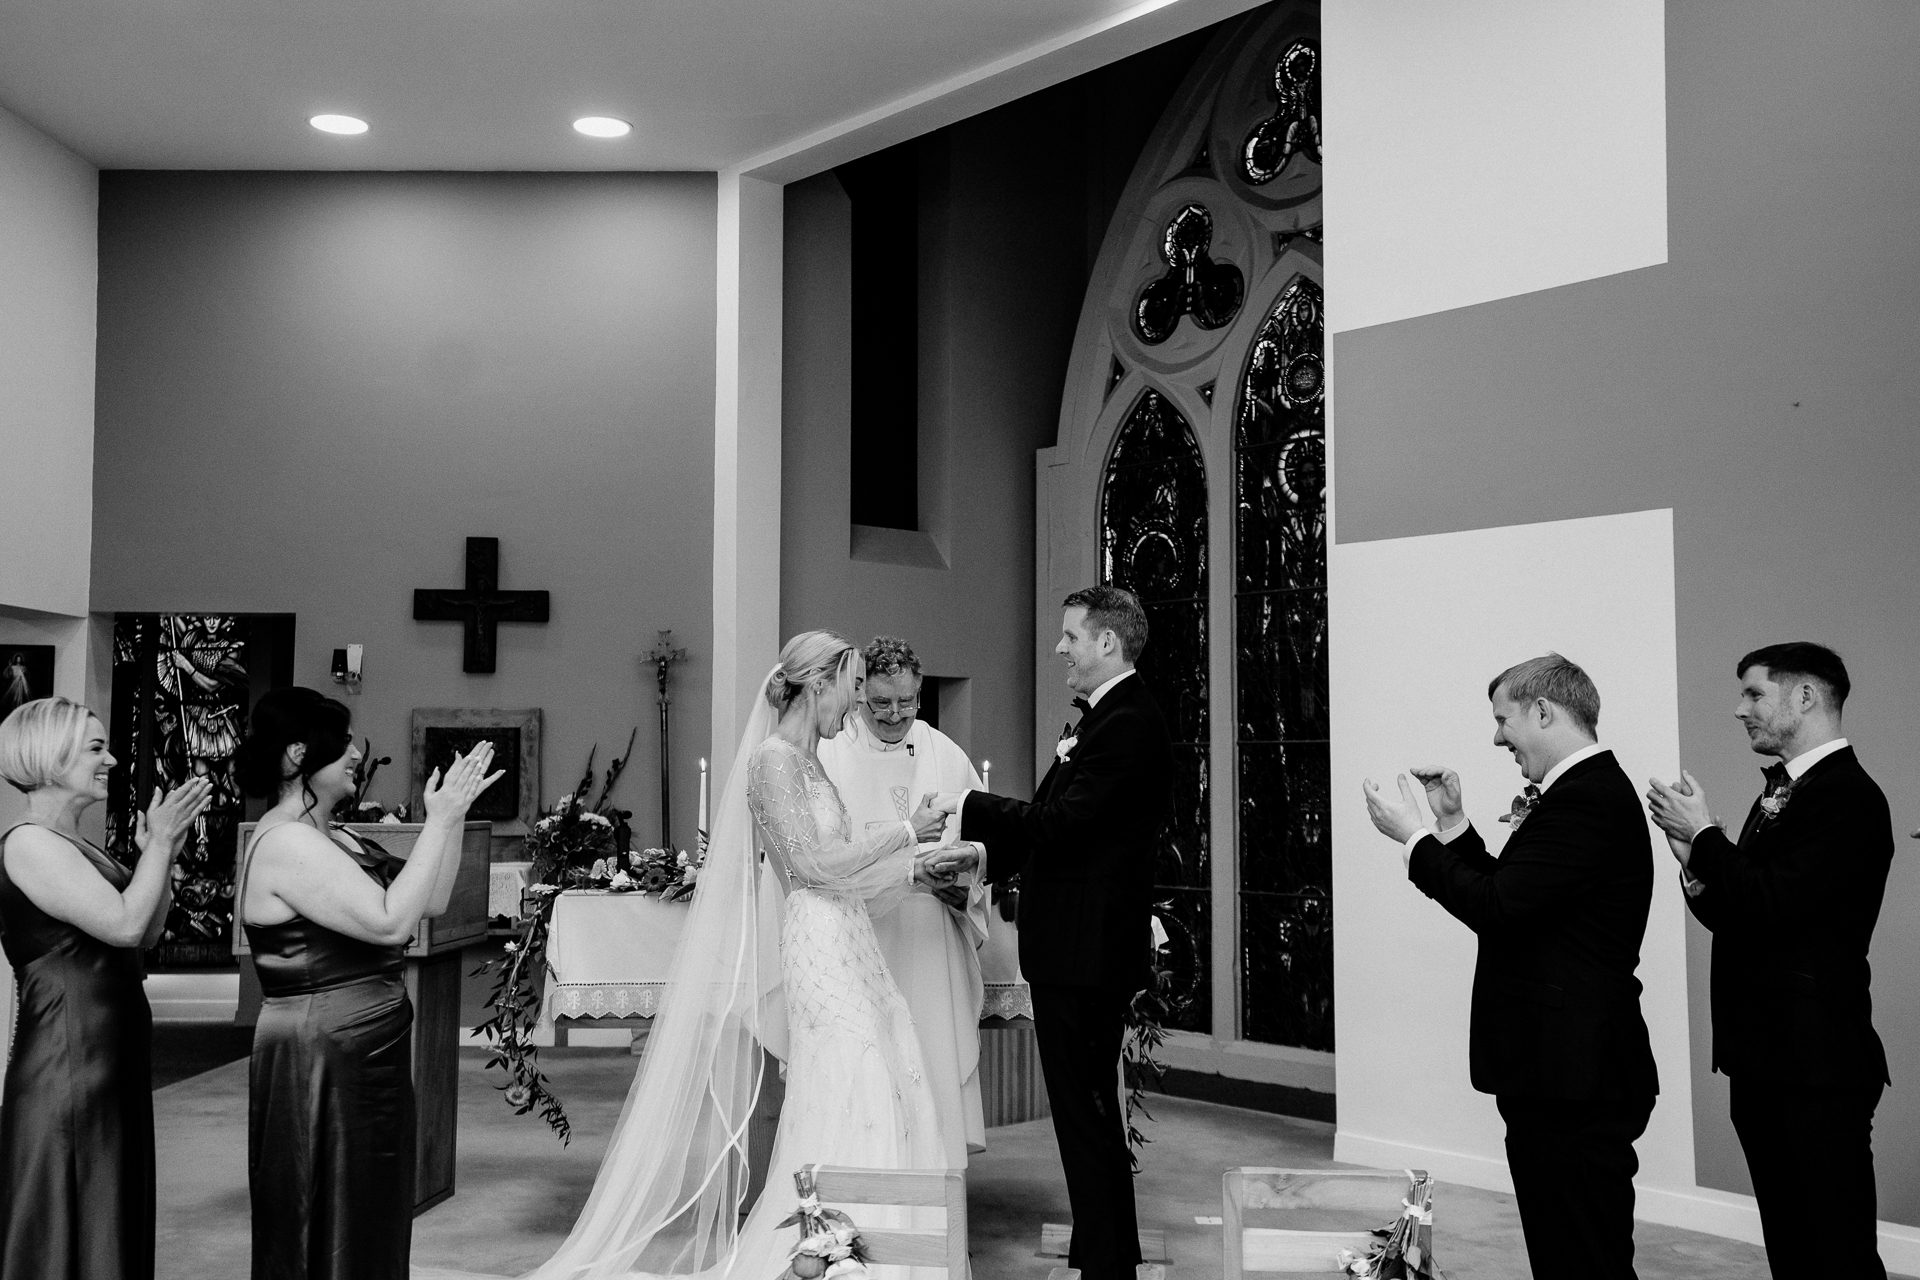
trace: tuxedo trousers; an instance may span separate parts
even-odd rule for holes
[[[1069,1266],[1080,1271],[1082,1280],[1133,1280],[1140,1256],[1131,1167],[1118,1079],[1125,1015],[1134,993],[1113,988],[1034,983],[1031,987],[1037,1045],[1051,1109],[1073,1217]]]
[[[1500,1095],[1495,1098],[1507,1126],[1506,1149],[1531,1267],[1535,1280],[1634,1280],[1634,1176],[1639,1166],[1633,1144],[1646,1128],[1655,1099],[1549,1099]]]
[[[1804,1086],[1738,1074],[1730,1076],[1730,1114],[1748,1163],[1772,1275],[1777,1280],[1829,1275],[1871,1280],[1884,1280],[1886,1272],[1877,1249],[1877,1200],[1871,1141],[1873,1116],[1883,1087],[1880,1082],[1850,1089],[1813,1090]]]

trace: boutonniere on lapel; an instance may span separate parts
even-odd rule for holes
[[[1510,812],[1499,817],[1498,821],[1509,824],[1512,830],[1517,832],[1538,803],[1542,794],[1537,785],[1529,784],[1521,795],[1514,797]]]
[[[1790,776],[1783,763],[1767,766],[1764,771],[1767,783],[1767,790],[1760,799],[1759,804],[1768,819],[1778,818],[1790,799],[1798,781]]]
[[[1071,753],[1077,745],[1078,738],[1071,727],[1063,725],[1062,733],[1056,745],[1056,758],[1059,763],[1067,763],[1071,757]]]

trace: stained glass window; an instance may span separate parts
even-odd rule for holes
[[[1101,575],[1103,582],[1125,587],[1140,597],[1149,619],[1150,640],[1138,668],[1166,717],[1174,745],[1176,768],[1172,817],[1160,837],[1154,872],[1156,910],[1171,939],[1167,954],[1173,973],[1167,1026],[1197,1032],[1211,1029],[1211,908],[1209,830],[1207,547],[1206,478],[1198,444],[1189,423],[1163,394],[1149,388],[1135,401],[1118,434],[1106,471],[1101,510]]]
[[[1330,1051],[1334,1048],[1327,669],[1324,380],[1322,294],[1318,286],[1301,276],[1289,284],[1263,323],[1251,348],[1236,410],[1236,631],[1238,779],[1243,1038]]]
[[[249,666],[262,671],[263,683],[286,683],[263,673],[277,620],[230,615],[119,614],[114,627],[112,749],[119,762],[111,776],[107,825],[109,850],[129,867],[138,859],[134,823],[157,787],[165,791],[194,776],[207,776],[214,788],[211,804],[189,836],[174,870],[174,898],[155,959],[165,965],[229,966],[236,826],[244,817],[244,801],[233,775],[233,758],[244,732],[251,684]],[[290,659],[290,624],[285,646]]]

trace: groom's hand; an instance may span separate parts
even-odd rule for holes
[[[1397,778],[1400,797],[1397,802],[1386,794],[1370,779],[1363,779],[1363,788],[1370,819],[1379,831],[1402,845],[1420,828],[1429,825],[1422,817],[1418,800],[1406,775],[1402,774]]]
[[[1465,820],[1460,779],[1456,772],[1443,766],[1415,766],[1409,772],[1422,784],[1434,819],[1434,830],[1447,832]]]

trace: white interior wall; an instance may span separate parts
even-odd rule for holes
[[[1371,828],[1362,799],[1363,777],[1392,788],[1395,775],[1416,764],[1441,763],[1459,770],[1470,817],[1497,852],[1507,832],[1495,819],[1524,784],[1506,753],[1493,745],[1485,682],[1513,663],[1554,649],[1586,667],[1603,696],[1599,735],[1637,784],[1652,774],[1674,777],[1679,763],[1672,512],[1658,511],[1335,546],[1329,556],[1338,1130],[1335,1159],[1382,1167],[1424,1166],[1444,1180],[1511,1191],[1503,1149],[1504,1128],[1491,1097],[1474,1092],[1468,1080],[1468,1017],[1477,939],[1406,879],[1399,848]],[[1648,850],[1655,860],[1656,890],[1641,958],[1642,1004],[1659,1070],[1661,1095],[1640,1149],[1640,1215],[1665,1222],[1680,1213],[1673,1200],[1699,1198],[1695,1189],[1683,908],[1663,839]]]
[[[97,301],[97,170],[4,109],[0,109],[0,606],[81,617],[87,611],[91,539],[95,324]]]
[[[1394,321],[1666,262],[1665,6],[1662,0],[1561,0],[1548,6],[1527,0],[1324,0],[1322,106],[1327,163],[1325,186],[1328,320],[1333,332]]]

